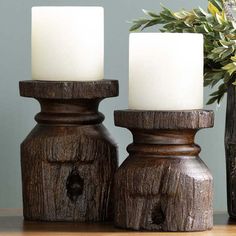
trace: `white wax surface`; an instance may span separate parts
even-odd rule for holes
[[[104,11],[102,7],[32,7],[32,78],[36,80],[49,80],[84,81],[101,80],[104,76]]]
[[[204,65],[203,42],[203,38],[202,34],[186,33],[130,33],[129,70],[129,109],[148,110],[178,110],[201,109],[203,108],[203,71]]]

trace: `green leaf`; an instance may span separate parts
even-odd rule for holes
[[[210,99],[209,100],[207,103],[207,105],[210,105],[217,101],[217,97],[214,97]]]
[[[231,60],[234,62],[236,62],[236,55],[235,55],[231,57]]]
[[[141,10],[143,11],[145,15],[150,16],[154,18],[156,18],[160,16],[154,12],[145,10],[146,9]]]
[[[151,20],[148,22],[142,27],[141,31],[145,29],[146,28],[156,25],[161,23],[161,20],[157,19],[153,20]]]
[[[215,6],[217,7],[219,11],[222,11],[223,7],[222,2],[222,0],[210,0],[214,5]],[[223,0],[223,1],[224,1],[225,0]]]
[[[145,24],[150,21],[147,19],[139,18],[141,19],[134,20],[133,23],[136,24]]]
[[[224,95],[224,93],[222,94],[219,96],[218,95],[217,102],[219,105]]]
[[[133,25],[130,29],[131,32],[138,30],[142,25],[142,24],[137,23]]]
[[[228,57],[234,52],[234,48],[230,47],[232,48],[227,49],[221,54],[220,55],[220,56],[222,60]]]
[[[230,73],[225,73],[224,78],[223,80],[225,84],[228,84],[229,80],[230,82],[231,76],[228,74]]]
[[[230,63],[226,65],[223,67],[221,68],[225,70],[231,75],[236,71],[236,62],[232,62],[234,63]]]
[[[199,9],[202,14],[203,15],[207,17],[208,16],[210,15],[200,7],[199,8]],[[195,11],[196,13],[196,10]]]
[[[214,16],[218,13],[220,12],[218,8],[211,2],[209,0],[208,5],[208,11]]]

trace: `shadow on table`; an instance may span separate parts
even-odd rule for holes
[[[0,217],[0,232],[122,232],[122,229],[118,229],[113,226],[111,222],[101,223],[79,223],[51,222],[44,222],[24,221],[22,216],[5,216],[4,217]]]
[[[126,230],[119,229],[114,227],[111,222],[105,223],[71,223],[59,222],[55,223],[49,222],[40,222],[24,221],[22,216],[4,216],[0,218],[0,232],[57,232],[112,232],[121,232]],[[229,225],[236,224],[236,220],[229,218],[227,214],[218,214],[214,216],[214,225]],[[127,233],[133,233],[133,231],[126,232]]]

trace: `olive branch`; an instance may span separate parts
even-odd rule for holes
[[[235,17],[232,10],[236,7],[236,1],[234,0],[227,1],[221,0],[208,0],[208,8],[205,12],[201,7],[194,9],[188,11],[184,9],[180,11],[175,12],[163,6],[161,12],[157,13],[151,11],[143,10],[145,17],[138,19],[132,21],[132,26],[129,31],[142,31],[147,28],[154,26],[159,25],[161,32],[177,32],[200,33],[204,35],[204,86],[209,86],[212,88],[217,88],[214,92],[210,94],[210,98],[207,104],[211,104],[215,102],[220,103],[220,102],[230,85],[236,85],[236,24]]]

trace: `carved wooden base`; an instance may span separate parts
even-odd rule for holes
[[[99,102],[104,98],[118,95],[118,82],[105,80],[96,82],[60,82],[26,81],[20,82],[20,88],[21,96],[32,97],[36,98],[40,102],[41,108],[41,112],[34,117],[38,123],[21,145],[21,156],[24,216],[26,220],[57,221],[77,221],[81,222],[90,221],[100,221],[111,219],[113,215],[113,180],[114,174],[117,168],[117,148],[106,129],[102,124],[104,117],[98,110]]]
[[[139,111],[125,110],[125,111],[115,111],[115,123],[117,126],[126,127],[132,132],[134,141],[128,147],[129,156],[120,167],[115,176],[115,226],[136,230],[175,231],[201,231],[211,229],[213,225],[213,183],[212,176],[208,169],[199,157],[200,147],[194,144],[194,137],[198,129],[205,128],[213,126],[213,112],[199,110],[193,111],[166,112],[150,111]]]

